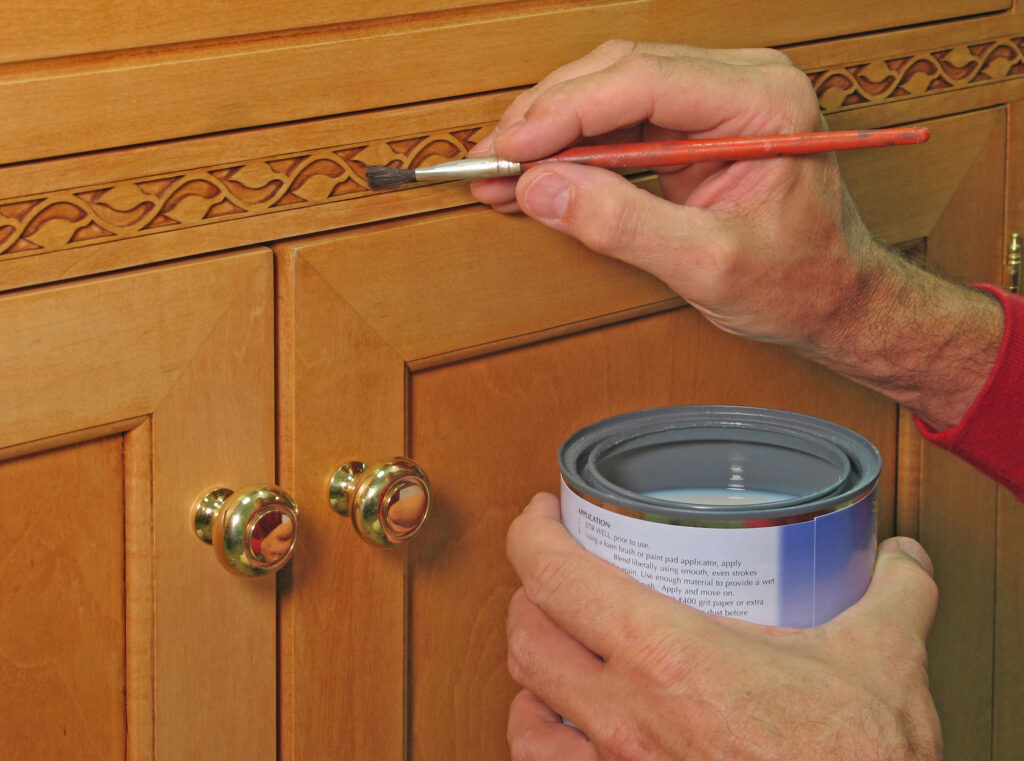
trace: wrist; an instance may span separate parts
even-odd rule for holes
[[[989,293],[946,280],[915,265],[899,253],[876,241],[851,280],[853,296],[845,301],[817,333],[807,354],[835,371],[881,393],[907,407],[936,431],[958,424],[984,386],[994,366],[1001,346],[1004,324],[1003,311],[997,299]]]

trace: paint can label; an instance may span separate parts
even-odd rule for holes
[[[717,528],[674,525],[626,516],[589,503],[563,483],[561,496],[562,524],[585,548],[622,569],[643,584],[710,614],[728,616],[761,624],[792,627],[812,627],[826,622],[862,597],[871,578],[876,548],[876,487],[843,508],[801,522],[748,528]]]

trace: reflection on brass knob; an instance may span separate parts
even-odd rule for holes
[[[257,485],[234,492],[224,488],[214,489],[199,499],[193,506],[191,515],[193,528],[200,540],[212,545],[217,558],[229,571],[244,576],[260,576],[276,572],[289,561],[295,546],[298,521],[298,507],[288,494],[273,485]]]
[[[333,509],[341,514],[350,516],[359,535],[369,542],[379,546],[392,546],[407,541],[418,531],[426,519],[431,502],[429,481],[421,468],[409,459],[397,457],[368,467],[360,461],[347,462],[338,469],[332,478],[329,489],[329,500]]]

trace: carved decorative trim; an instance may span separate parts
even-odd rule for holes
[[[0,255],[45,253],[348,200],[371,194],[364,173],[368,163],[406,168],[461,157],[492,127],[491,122],[403,138],[391,138],[354,145],[345,145],[109,183],[0,200]],[[808,72],[825,114],[1024,77],[1024,37],[1017,36],[874,60]]]
[[[367,164],[409,167],[462,157],[493,125],[484,123],[426,135],[326,148],[218,166],[207,167],[113,183],[0,200],[0,255],[40,253],[102,243],[352,199],[371,194],[364,174]]]
[[[864,62],[808,72],[824,112],[831,113],[902,99],[919,97],[952,90],[972,87],[1024,76],[1024,37],[1017,36]]]

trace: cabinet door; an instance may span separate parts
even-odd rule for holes
[[[32,761],[50,759],[275,759],[275,590],[273,578],[253,581],[231,576],[189,529],[189,510],[196,497],[213,486],[233,488],[274,479],[273,306],[271,257],[261,250],[22,291],[0,297],[0,511],[5,516],[0,571],[0,745],[8,757]]]
[[[884,460],[879,503],[880,534],[919,533],[935,556],[945,597],[953,600],[935,626],[932,675],[950,746],[959,758],[989,758],[991,737],[976,734],[991,717],[995,487],[921,442],[910,419],[890,402],[774,347],[748,343],[715,331],[660,284],[636,270],[599,256],[523,218],[474,208],[375,226],[278,247],[281,346],[280,475],[304,504],[312,538],[293,564],[292,586],[282,601],[282,759],[414,759],[425,761],[508,757],[504,739],[507,706],[516,689],[505,671],[504,615],[516,581],[504,559],[504,534],[510,521],[535,491],[558,489],[556,450],[562,440],[581,425],[621,412],[660,405],[709,403],[765,405],[823,416],[859,431],[880,446]],[[881,234],[961,275],[992,280],[983,249],[1001,225],[1003,112],[997,109],[930,121],[933,137],[927,146],[856,154],[844,159],[844,170],[868,220]],[[406,545],[383,550],[369,546],[326,503],[326,481],[335,466],[349,459],[372,460],[407,453],[427,471],[434,486],[434,506],[425,528]]]
[[[895,405],[772,346],[754,345],[719,333],[645,275],[590,253],[527,220],[476,209],[304,244],[281,253],[294,285],[295,378],[292,437],[283,454],[294,461],[294,489],[303,503],[324,502],[324,477],[331,466],[353,457],[376,459],[406,452],[426,470],[434,486],[434,506],[426,527],[403,548],[376,549],[360,541],[349,524],[323,508],[307,515],[316,544],[295,560],[289,624],[294,644],[294,672],[291,676],[294,758],[403,759],[403,726],[410,759],[506,758],[504,719],[515,688],[505,670],[504,616],[517,580],[503,558],[506,526],[535,491],[558,489],[557,447],[575,429],[608,415],[654,406],[695,403],[749,404],[786,408],[830,418],[866,434],[894,462],[898,414]],[[895,486],[893,468],[882,477],[880,508],[883,525],[892,523]],[[361,262],[382,268],[378,282]]]

